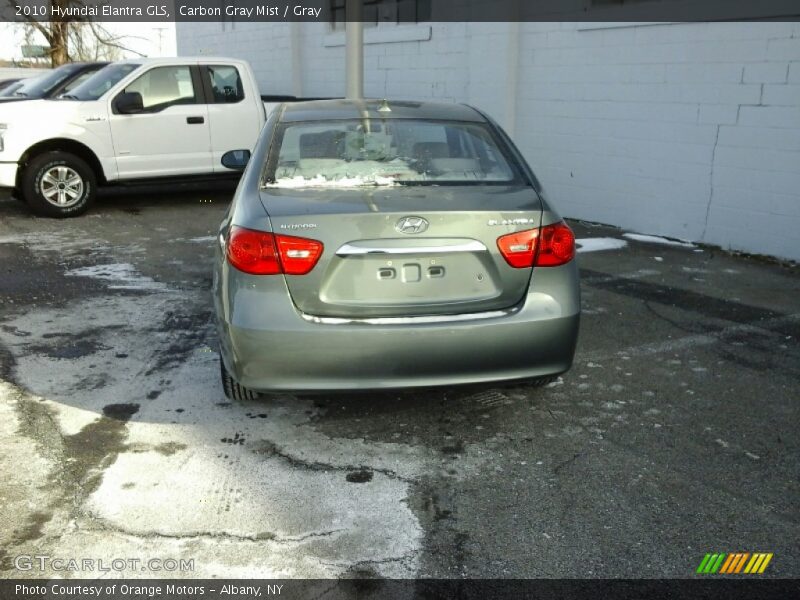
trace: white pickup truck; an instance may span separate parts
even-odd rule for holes
[[[263,102],[248,62],[233,59],[201,57],[126,60],[109,65],[59,99],[10,103],[0,107],[0,187],[12,188],[38,214],[54,217],[71,217],[84,213],[94,200],[98,186],[119,183],[138,183],[167,179],[173,180],[239,176],[241,172],[223,167],[221,158],[227,151],[252,148],[264,123],[270,106]]]

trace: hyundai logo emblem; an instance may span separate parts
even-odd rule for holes
[[[395,228],[399,233],[408,234],[416,234],[425,232],[428,229],[429,223],[426,219],[416,216],[408,216],[400,219],[396,223]]]

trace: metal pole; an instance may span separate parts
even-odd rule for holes
[[[292,95],[300,98],[303,94],[302,85],[303,81],[302,76],[302,49],[300,36],[301,34],[301,23],[292,20],[290,27],[291,66],[292,70]]]
[[[345,30],[346,42],[346,99],[363,99],[363,37],[362,6],[363,0],[346,0],[345,12],[346,26]]]
[[[520,31],[519,21],[515,21],[508,23],[509,28],[506,68],[506,78],[505,129],[509,136],[514,136],[515,132],[518,89],[519,56],[520,52]]]

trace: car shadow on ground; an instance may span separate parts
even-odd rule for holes
[[[187,182],[140,185],[113,186],[99,189],[95,202],[85,216],[112,214],[119,211],[130,214],[139,214],[144,210],[166,206],[178,208],[201,204],[217,204],[230,202],[236,187],[236,181],[227,179],[220,181]],[[35,216],[24,201],[7,190],[0,190],[0,216],[16,217]]]

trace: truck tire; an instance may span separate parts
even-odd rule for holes
[[[34,212],[42,216],[61,218],[80,216],[90,207],[96,196],[96,175],[84,160],[70,153],[59,151],[49,151],[33,157],[25,167],[20,182],[20,187],[23,198]]]

